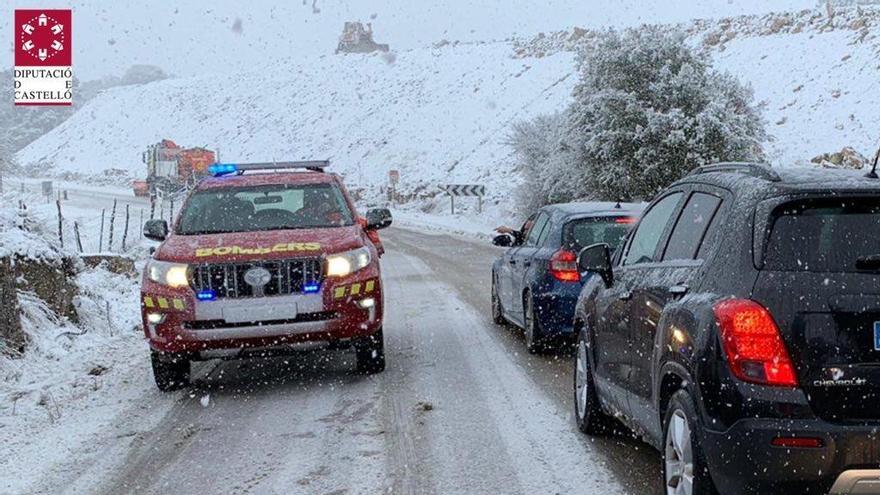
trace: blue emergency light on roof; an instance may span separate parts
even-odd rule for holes
[[[310,161],[276,162],[246,163],[216,163],[208,167],[208,172],[213,176],[218,177],[231,174],[240,174],[246,171],[267,170],[281,170],[304,169],[314,171],[322,171],[330,165],[329,160],[314,160]]]
[[[216,163],[208,167],[208,172],[213,176],[217,177],[234,173],[238,171],[237,164],[226,164]]]
[[[201,290],[196,295],[197,299],[201,301],[210,301],[216,299],[216,293],[212,290]]]

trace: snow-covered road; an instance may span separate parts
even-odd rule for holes
[[[387,310],[385,330],[389,369],[373,377],[351,373],[353,354],[336,352],[317,352],[265,361],[206,362],[195,366],[195,383],[190,390],[165,396],[149,389],[130,407],[133,415],[119,414],[113,430],[132,433],[99,436],[86,450],[38,482],[33,493],[244,494],[327,494],[332,493],[485,494],[653,494],[659,483],[659,455],[644,444],[622,437],[589,439],[577,433],[570,413],[570,358],[565,355],[536,357],[526,354],[518,331],[493,325],[489,313],[489,271],[496,249],[468,239],[392,228],[383,235],[388,251],[383,260]],[[156,408],[156,415],[145,422],[143,410]]]

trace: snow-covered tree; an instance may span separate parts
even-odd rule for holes
[[[730,75],[713,70],[707,57],[686,46],[684,35],[658,27],[644,27],[623,33],[607,32],[589,52],[582,53],[579,59],[580,80],[573,93],[575,101],[569,111],[571,138],[576,157],[575,163],[591,196],[609,200],[618,199],[649,198],[699,165],[718,161],[756,160],[761,158],[760,144],[765,138],[764,123],[753,102],[752,90]]]
[[[753,103],[751,90],[729,75],[712,70],[709,59],[686,46],[683,35],[654,27],[644,27],[622,33],[608,32],[579,57],[580,80],[574,91],[574,103],[563,112],[516,124],[510,139],[526,184],[520,189],[520,203],[525,211],[549,203],[582,199],[647,199],[697,166],[718,161],[756,160],[761,158],[760,144],[765,138],[764,123]]]

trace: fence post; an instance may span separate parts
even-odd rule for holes
[[[117,200],[114,200],[110,218],[109,226],[108,245],[108,251],[113,251],[113,245],[114,229],[115,219],[117,204]]]
[[[63,233],[62,212],[61,207],[61,203],[60,199],[56,200],[56,204],[58,215],[58,231],[59,241],[62,249],[64,246]]]
[[[170,202],[170,208],[168,224],[173,223],[174,217],[174,207],[175,205],[173,197]]]
[[[126,247],[126,243],[128,235],[129,225],[129,204],[126,204],[125,215],[124,229],[122,241],[122,250],[125,251]]]
[[[78,222],[74,221],[73,227],[74,229],[75,239],[77,246],[78,252],[82,254],[83,250],[80,234]]]
[[[102,209],[101,216],[101,223],[99,237],[99,242],[98,253],[104,252],[103,251],[103,236],[104,232],[105,214],[105,209]]]

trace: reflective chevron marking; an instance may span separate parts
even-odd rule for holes
[[[460,197],[471,196],[481,197],[485,196],[485,186],[481,185],[473,185],[475,184],[465,185],[448,184],[439,186],[441,190],[445,191],[448,195]]]

